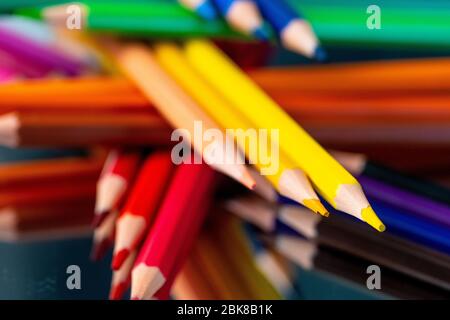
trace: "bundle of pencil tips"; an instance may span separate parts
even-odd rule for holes
[[[83,0],[76,3],[54,0],[0,0],[0,272],[0,299],[122,299],[145,300],[405,299],[446,299],[450,297],[450,36],[449,2],[416,0],[377,1],[381,15],[366,1],[336,0]]]

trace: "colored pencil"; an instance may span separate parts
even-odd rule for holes
[[[270,1],[272,0],[256,0],[261,11],[264,16],[272,25],[277,32],[282,43],[286,48],[304,55],[307,57],[316,59],[322,62],[326,57],[326,53],[320,46],[317,38],[310,24],[299,13],[294,11],[284,0]]]
[[[450,253],[450,230],[448,227],[441,225],[420,217],[409,214],[407,211],[401,210],[378,201],[371,199],[373,205],[379,212],[381,218],[385,220],[387,225],[392,229],[392,233],[403,237],[412,241],[432,248],[448,254]]]
[[[52,183],[43,183],[36,185],[13,187],[6,187],[0,194],[0,207],[4,207],[18,205],[31,206],[33,205],[53,203],[57,201],[71,200],[78,199],[91,199],[95,192],[95,179],[89,178],[88,179],[70,180],[66,182]]]
[[[215,8],[213,4],[210,0],[179,0],[178,2],[187,8],[193,11],[198,15],[203,18],[207,20],[214,20],[218,15]]]
[[[385,182],[391,185],[396,186],[402,189],[408,190],[417,194],[426,196],[432,199],[448,204],[450,204],[450,191],[446,188],[433,183],[429,181],[412,176],[409,176],[398,171],[396,171],[369,160],[363,155],[344,152],[333,152],[333,156],[351,172],[359,176],[361,175],[371,177]]]
[[[261,240],[257,238],[257,236],[250,226],[246,225],[245,228],[246,234],[250,243],[256,264],[259,269],[270,282],[275,289],[286,298],[292,297],[292,295],[296,294],[292,279],[292,271],[286,263],[283,263],[282,258],[273,250],[266,247]]]
[[[14,204],[0,208],[0,229],[5,230],[22,230],[45,224],[49,224],[53,221],[56,221],[64,219],[76,219],[80,218],[84,219],[90,216],[92,209],[92,197],[88,198],[82,198],[74,199],[46,203],[26,204]]]
[[[208,115],[204,113],[194,100],[182,90],[174,80],[159,66],[152,53],[147,47],[139,45],[130,45],[121,49],[118,55],[118,61],[126,74],[142,91],[145,96],[149,99],[166,119],[176,128],[181,128],[190,134],[184,134],[182,138],[190,142],[196,151],[201,154],[205,161],[215,169],[223,173],[232,177],[251,189],[254,185],[254,181],[249,174],[245,165],[245,160],[239,152],[235,152],[229,148],[225,149],[226,144],[232,144],[229,136],[224,139],[216,139],[208,145],[203,144],[202,139],[195,138],[195,126],[196,122],[201,121],[203,130],[216,130],[220,128]],[[211,155],[208,151],[212,144],[218,151]],[[193,162],[197,162],[195,158]]]
[[[212,190],[214,174],[206,165],[182,164],[177,169],[171,184],[158,212],[156,220],[139,253],[132,274],[132,299],[149,299],[164,285],[175,267],[177,257],[182,249],[185,238],[194,238],[206,214],[207,207],[202,204]]]
[[[433,200],[418,194],[395,187],[381,181],[365,176],[361,176],[359,180],[368,196],[395,207],[400,208],[420,217],[431,220],[439,224],[450,227],[450,206]]]
[[[314,269],[347,279],[356,284],[366,284],[367,278],[366,268],[370,266],[370,262],[333,250],[319,247],[315,244],[307,240],[302,239],[298,237],[286,236],[276,237],[275,244],[276,248],[285,256],[296,264],[308,270]],[[442,299],[448,295],[448,291],[422,282],[387,268],[381,268],[382,282],[380,292],[404,299]]]
[[[119,203],[132,183],[139,166],[140,156],[138,152],[130,152],[119,150],[111,150],[109,153],[104,165],[103,170],[97,184],[95,211],[95,216],[93,222],[93,226],[98,226],[110,211],[114,209]]]
[[[280,294],[270,283],[258,269],[252,257],[252,253],[250,245],[247,240],[243,231],[242,226],[236,218],[230,215],[222,215],[216,219],[214,228],[213,237],[218,242],[220,250],[229,260],[229,266],[237,275],[241,282],[248,290],[250,294],[249,298],[258,300],[271,299],[277,300],[281,298]]]
[[[139,3],[133,2],[125,4],[114,2],[104,2],[100,3],[90,2],[81,6],[82,20],[82,27],[84,30],[101,31],[106,31],[131,36],[148,36],[160,38],[182,38],[200,36],[204,36],[222,38],[234,38],[241,39],[245,37],[229,28],[224,22],[219,19],[205,21],[194,13],[187,10],[176,3],[172,3],[163,1],[154,1],[147,3],[143,2]],[[41,17],[51,24],[56,25],[61,25],[65,23],[67,5],[60,5],[56,6],[52,6],[42,9],[30,8],[17,11],[26,16],[36,17]]]
[[[178,275],[174,284],[173,291],[173,295],[175,299],[180,300],[211,300],[218,299],[218,297],[210,283],[210,279],[206,277],[204,272],[200,269],[197,263],[193,258],[191,253],[189,258],[184,265],[182,269]]]
[[[280,143],[281,148],[310,178],[319,192],[333,207],[352,215],[366,222],[379,231],[385,231],[385,226],[378,218],[364,195],[359,183],[311,137],[260,89],[250,80],[229,60],[212,45],[204,41],[189,41],[186,46],[186,55],[199,72],[228,99],[234,102],[247,117],[252,120],[257,127],[282,131],[280,135],[283,139]],[[296,144],[302,148],[295,148]]]
[[[225,19],[234,29],[247,35],[251,35],[260,40],[266,40],[271,36],[265,25],[255,1],[251,0],[214,0],[220,12]]]
[[[450,259],[445,255],[426,247],[415,244],[400,237],[392,235],[388,233],[380,235],[372,233],[364,227],[356,225],[351,221],[342,217],[336,216],[326,220],[321,220],[319,216],[312,224],[306,209],[298,213],[298,220],[300,220],[306,231],[301,233],[309,239],[315,239],[319,244],[339,250],[368,260],[378,264],[383,265],[421,280],[443,288],[448,290],[450,287],[450,276],[444,270],[448,269],[450,265]]]
[[[227,129],[242,130],[246,131],[251,129],[251,125],[234,109],[232,105],[223,99],[194,69],[189,66],[189,62],[182,53],[176,46],[169,44],[158,44],[155,49],[155,56],[158,61],[167,71],[197,102],[211,116],[219,123],[224,130]],[[320,202],[310,183],[304,173],[300,170],[295,169],[293,165],[286,156],[282,154],[277,164],[271,163],[278,166],[275,173],[266,175],[266,176],[279,191],[282,194],[301,203],[313,211],[322,215],[327,215],[327,211]],[[267,171],[266,165],[261,163],[260,154],[270,155],[272,150],[263,143],[258,142],[257,151],[255,153],[252,146],[247,146],[247,141],[241,137],[235,136],[235,139],[238,145],[247,156],[251,164],[253,164],[262,172]]]
[[[11,147],[26,146],[52,146],[77,147],[90,145],[101,144],[108,146],[127,145],[165,145],[169,144],[170,128],[159,116],[148,114],[131,114],[123,115],[119,113],[100,113],[72,114],[52,112],[44,117],[37,110],[33,112],[13,112],[0,115],[0,144]]]
[[[109,297],[110,300],[120,300],[128,289],[130,285],[131,281],[131,273],[137,254],[137,250],[133,250],[127,257],[123,263],[118,270],[113,270],[113,274],[111,282],[111,287]]]
[[[436,92],[450,88],[448,77],[450,73],[450,58],[418,58],[341,63],[312,66],[267,67],[249,70],[248,74],[254,81],[264,89],[270,91],[312,93],[316,92],[351,93],[370,93],[375,94],[379,92],[391,93],[397,91],[413,95],[425,92]]]
[[[25,161],[14,163],[0,164],[0,187],[2,188],[23,185],[29,185],[41,182],[50,182],[67,181],[71,179],[76,180],[80,178],[90,178],[95,179],[100,174],[103,157],[93,157],[69,157],[57,159],[49,159]]]
[[[115,226],[118,214],[118,210],[113,210],[106,215],[102,224],[95,228],[93,238],[93,242],[91,252],[91,260],[98,261],[102,259],[106,253],[112,246],[114,242]]]
[[[120,215],[116,223],[117,230],[115,240],[114,255],[112,263],[113,270],[118,270],[131,251],[135,250],[141,242],[155,217],[160,201],[164,194],[173,171],[172,161],[169,152],[156,152],[149,155],[144,162],[136,175],[136,179],[130,190]]]
[[[310,224],[318,219],[312,214],[309,219],[299,215],[304,212],[304,208],[293,205],[277,205],[273,203],[270,203],[256,196],[245,196],[239,198],[226,200],[223,206],[230,212],[244,220],[256,226],[261,230],[267,233],[273,233],[280,229],[292,229],[293,232],[299,232],[303,234]],[[310,223],[305,223],[306,219]]]
[[[31,61],[35,64],[38,64],[45,67],[49,70],[57,70],[72,75],[76,75],[82,72],[81,65],[77,62],[68,57],[67,57],[47,48],[16,34],[5,28],[0,26],[0,48],[14,55],[15,56],[27,61]]]
[[[247,299],[251,296],[248,290],[239,279],[236,274],[228,265],[229,261],[221,252],[217,244],[210,231],[201,233],[197,243],[193,250],[193,257],[197,263],[204,277],[209,280],[210,285],[214,288],[214,290],[220,298],[225,300],[236,299]]]

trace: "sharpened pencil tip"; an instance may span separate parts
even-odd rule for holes
[[[126,283],[122,282],[114,286],[112,286],[110,291],[109,298],[111,300],[120,300],[127,289]]]
[[[377,231],[381,232],[385,231],[386,227],[378,217],[370,205],[368,207],[362,210],[361,215],[363,220],[377,230]]]
[[[329,212],[327,210],[320,201],[321,200],[315,199],[307,199],[303,201],[303,205],[314,212],[319,214],[322,216],[327,217],[329,216]]]
[[[255,29],[252,33],[253,37],[254,37],[259,40],[263,40],[264,41],[269,39],[270,37],[270,33],[265,25],[261,25],[261,26]]]
[[[314,54],[314,58],[316,61],[323,62],[327,60],[327,54],[325,50],[321,47],[319,46],[315,49]]]
[[[120,268],[129,255],[130,251],[127,249],[123,249],[121,250],[115,254],[111,266],[113,270],[117,270],[120,269]]]
[[[211,2],[212,1],[206,0],[195,9],[196,13],[201,17],[206,20],[210,20],[209,21],[216,19],[218,16],[216,9],[213,6]]]
[[[93,228],[98,228],[102,223],[106,217],[108,215],[109,211],[104,211],[100,212],[96,212],[92,221],[91,224]]]
[[[254,179],[250,173],[246,170],[245,170],[242,175],[240,181],[241,183],[249,189],[252,190],[255,188],[256,184],[255,180]]]

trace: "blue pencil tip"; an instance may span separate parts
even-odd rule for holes
[[[201,17],[206,20],[213,20],[217,18],[218,16],[218,14],[216,10],[212,4],[211,1],[207,0],[204,0],[203,3],[196,8],[196,13]]]
[[[326,60],[327,60],[327,54],[325,50],[321,47],[319,46],[315,49],[314,56],[315,60],[320,61],[318,62],[322,62]]]
[[[259,27],[252,32],[253,37],[254,37],[259,40],[263,40],[264,41],[269,39],[270,38],[270,34],[267,28],[263,25]]]

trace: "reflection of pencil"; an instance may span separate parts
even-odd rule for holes
[[[173,167],[170,153],[166,152],[157,152],[148,156],[142,165],[138,173],[135,181],[129,192],[126,200],[116,224],[117,230],[115,240],[114,255],[111,267],[115,270],[119,269],[129,254],[139,246],[151,224],[159,206],[160,200],[163,196],[173,171]]]
[[[387,233],[379,234],[375,234],[363,226],[357,225],[354,222],[342,217],[334,216],[326,220],[322,220],[318,216],[314,225],[308,222],[310,216],[305,209],[299,211],[298,216],[299,223],[304,223],[310,226],[314,232],[307,232],[302,233],[306,238],[313,239],[322,245],[336,249],[368,260],[373,262],[412,276],[421,280],[446,289],[450,289],[450,274],[446,271],[450,266],[450,258],[444,254],[439,253],[396,236]]]
[[[187,43],[186,48],[187,57],[201,74],[218,90],[229,100],[233,102],[245,116],[252,120],[255,126],[259,128],[271,129],[280,131],[280,149],[287,154],[292,161],[307,174],[323,197],[336,208],[366,222],[379,231],[384,231],[385,227],[376,215],[366,198],[359,183],[308,134],[241,71],[213,45],[205,41],[194,40]]]
[[[143,93],[155,106],[160,112],[174,127],[182,129],[189,133],[182,137],[188,140],[207,163],[217,170],[226,174],[250,188],[254,187],[254,182],[249,173],[245,165],[245,160],[240,153],[225,147],[228,144],[234,145],[232,141],[228,141],[229,137],[217,139],[213,137],[213,141],[209,144],[203,143],[201,139],[196,139],[195,128],[196,122],[200,122],[204,131],[217,132],[220,127],[205,114],[195,101],[180,88],[158,64],[154,58],[151,51],[147,47],[138,45],[129,45],[118,52],[118,59],[121,66],[130,79],[133,80]],[[207,152],[213,148],[217,151],[215,152]]]
[[[126,193],[130,186],[138,169],[140,160],[140,154],[136,152],[132,152],[119,150],[111,150],[105,162],[103,170],[97,184],[97,189],[95,209],[95,214],[93,222],[93,226],[98,226],[109,212],[117,206]]]
[[[95,228],[93,238],[93,242],[91,252],[91,259],[94,261],[98,261],[103,258],[107,251],[113,245],[114,241],[115,225],[118,214],[118,210],[114,210],[109,212],[104,220],[100,225]]]

